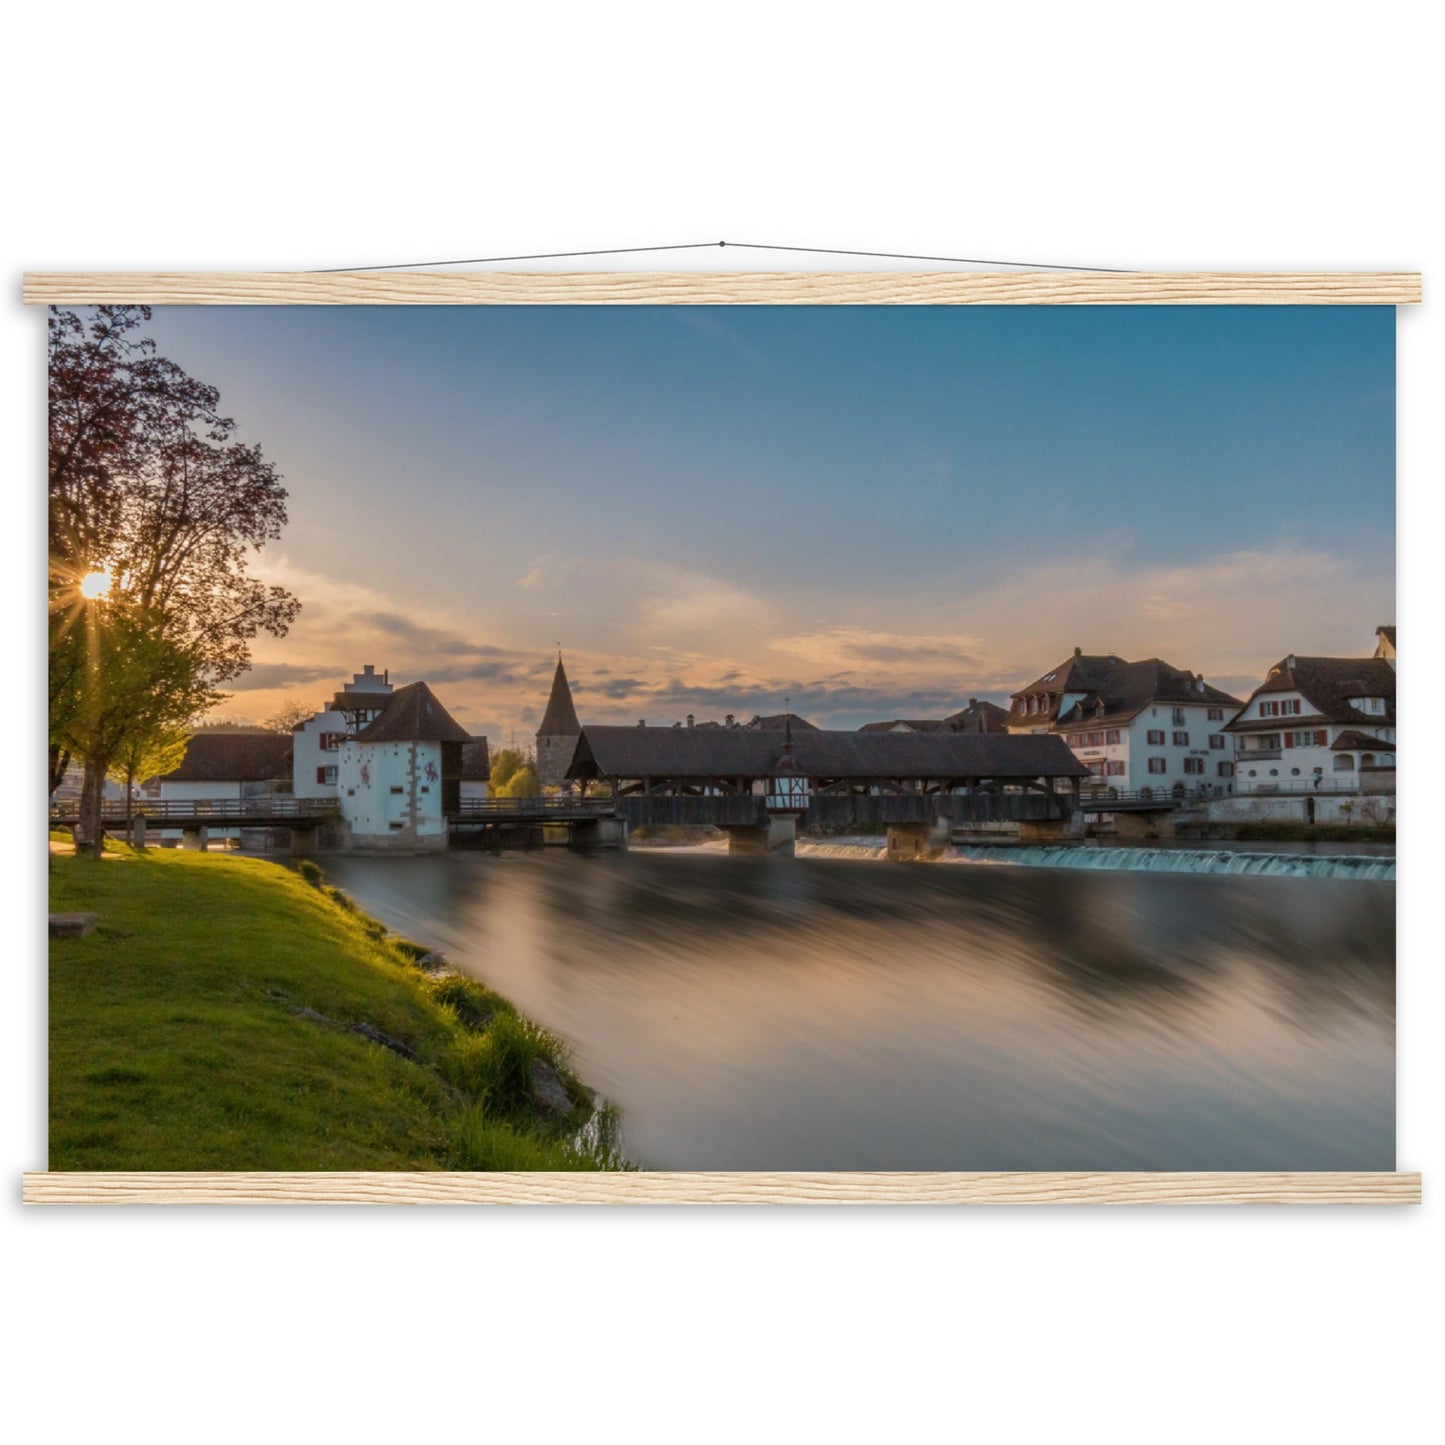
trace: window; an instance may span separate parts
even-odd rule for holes
[[[1259,712],[1261,717],[1276,717],[1300,714],[1301,704],[1299,699],[1287,699],[1280,701],[1264,701],[1259,704]]]
[[[1381,715],[1386,711],[1384,699],[1379,697],[1357,697],[1349,699],[1351,705],[1358,710],[1368,714]]]
[[[403,786],[396,785],[398,786],[392,786],[389,791],[391,795],[403,795],[405,790]]]
[[[1227,761],[1222,761],[1217,764],[1217,774],[1219,777],[1226,778],[1233,776],[1234,768],[1232,763]]]
[[[1327,733],[1322,730],[1309,730],[1305,731],[1297,731],[1287,736],[1286,746],[1299,747],[1325,746],[1327,742]]]
[[[1174,727],[1181,727],[1185,725],[1187,720],[1184,708],[1176,707],[1172,709],[1172,722]]]
[[[1164,774],[1167,770],[1167,760],[1163,758],[1152,757],[1148,759],[1148,772],[1151,774]]]
[[[1188,732],[1174,731],[1172,739],[1174,746],[1189,747],[1189,736]]]
[[[1223,721],[1224,717],[1224,712],[1223,708],[1217,707],[1210,707],[1207,711],[1207,717],[1210,722]]]
[[[1227,740],[1225,736],[1221,734],[1211,734],[1209,738],[1209,745],[1212,750],[1224,750]]]
[[[401,831],[405,826],[403,822],[398,821],[389,822],[389,831]]]
[[[1147,743],[1150,745],[1163,745],[1165,741],[1165,734],[1163,730],[1154,730],[1152,729],[1147,731]]]
[[[1352,756],[1346,753],[1338,753],[1334,757],[1333,767],[1336,772],[1354,771],[1354,760]]]
[[[319,746],[322,751],[337,750],[345,740],[345,733],[329,732],[319,734]]]
[[[329,766],[318,766],[316,770],[316,781],[318,785],[335,785],[337,781],[337,768],[334,764]]]
[[[1123,776],[1126,771],[1125,763],[1121,760],[1109,760],[1107,764],[1107,774],[1111,776]]]
[[[1205,770],[1203,757],[1185,757],[1183,765],[1185,774],[1203,774]]]

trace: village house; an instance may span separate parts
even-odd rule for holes
[[[337,750],[337,787],[341,821],[341,847],[348,849],[423,852],[445,850],[448,842],[448,817],[459,810],[464,749],[475,740],[453,719],[424,682],[414,682],[391,693],[383,709],[355,734],[344,739]]]
[[[1086,655],[1076,647],[1073,656],[1012,696],[1007,725],[1010,734],[1047,733],[1061,737],[1088,768],[1093,782],[1127,792],[1230,793],[1234,784],[1234,757],[1225,725],[1240,707],[1239,700],[1205,682],[1201,675],[1177,668],[1156,658],[1131,663],[1114,655]]]
[[[144,783],[143,795],[164,802],[198,804],[200,813],[222,804],[288,793],[292,776],[292,738],[288,734],[258,729],[203,730],[188,738],[184,759],[174,770]],[[257,837],[248,840],[239,830],[221,831],[211,836],[238,837],[245,845],[265,846],[264,830],[257,830]],[[180,838],[180,830],[161,827],[155,836],[166,842]]]
[[[1377,649],[1372,657],[1355,659],[1290,655],[1275,664],[1227,728],[1233,738],[1237,788],[1240,794],[1395,792],[1395,627],[1377,628]]]
[[[339,752],[346,739],[380,716],[394,692],[387,671],[378,677],[372,665],[366,665],[361,673],[354,674],[351,682],[335,694],[330,704],[293,729],[293,793],[298,798],[337,797]]]

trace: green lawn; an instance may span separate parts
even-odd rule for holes
[[[589,1095],[566,1071],[561,1045],[480,985],[454,976],[431,979],[371,920],[285,867],[261,860],[154,849],[141,852],[102,861],[56,857],[50,872],[52,911],[96,911],[101,924],[88,938],[50,943],[50,1168],[54,1170],[561,1169],[620,1167],[610,1142],[575,1150],[566,1141],[590,1112]],[[532,1099],[530,1063],[538,1055],[561,1067],[574,1108],[566,1118],[543,1114]]]

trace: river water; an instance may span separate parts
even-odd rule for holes
[[[893,864],[859,855],[735,858],[708,848],[578,854],[556,849],[495,855],[458,851],[434,858],[333,858],[326,872],[369,912],[497,989],[571,1043],[577,1073],[622,1109],[625,1150],[645,1168],[734,1170],[1302,1170],[1394,1168],[1394,883],[1380,878],[1098,868]]]

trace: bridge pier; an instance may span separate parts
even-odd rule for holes
[[[144,851],[146,847],[147,821],[144,814],[138,814],[133,817],[131,827],[131,844],[138,851]]]
[[[619,848],[625,850],[628,846],[628,826],[625,818],[599,818],[574,823],[569,830],[569,847],[581,849]]]
[[[187,825],[182,828],[182,835],[179,845],[181,851],[207,851],[209,831],[205,825]]]
[[[951,827],[945,819],[927,822],[912,822],[889,824],[887,831],[886,857],[893,861],[927,860],[939,857],[949,846],[951,839]]]
[[[290,856],[299,858],[312,856],[315,852],[316,830],[312,828],[304,828],[292,827],[289,831],[289,850]]]
[[[1175,834],[1175,821],[1172,809],[1155,812],[1121,812],[1115,814],[1115,836],[1121,838],[1140,839],[1173,838]]]
[[[796,838],[796,820],[791,817],[774,817],[764,826],[730,826],[723,828],[729,837],[729,854],[745,856],[760,856],[775,852],[784,852],[789,856],[793,855]]]

